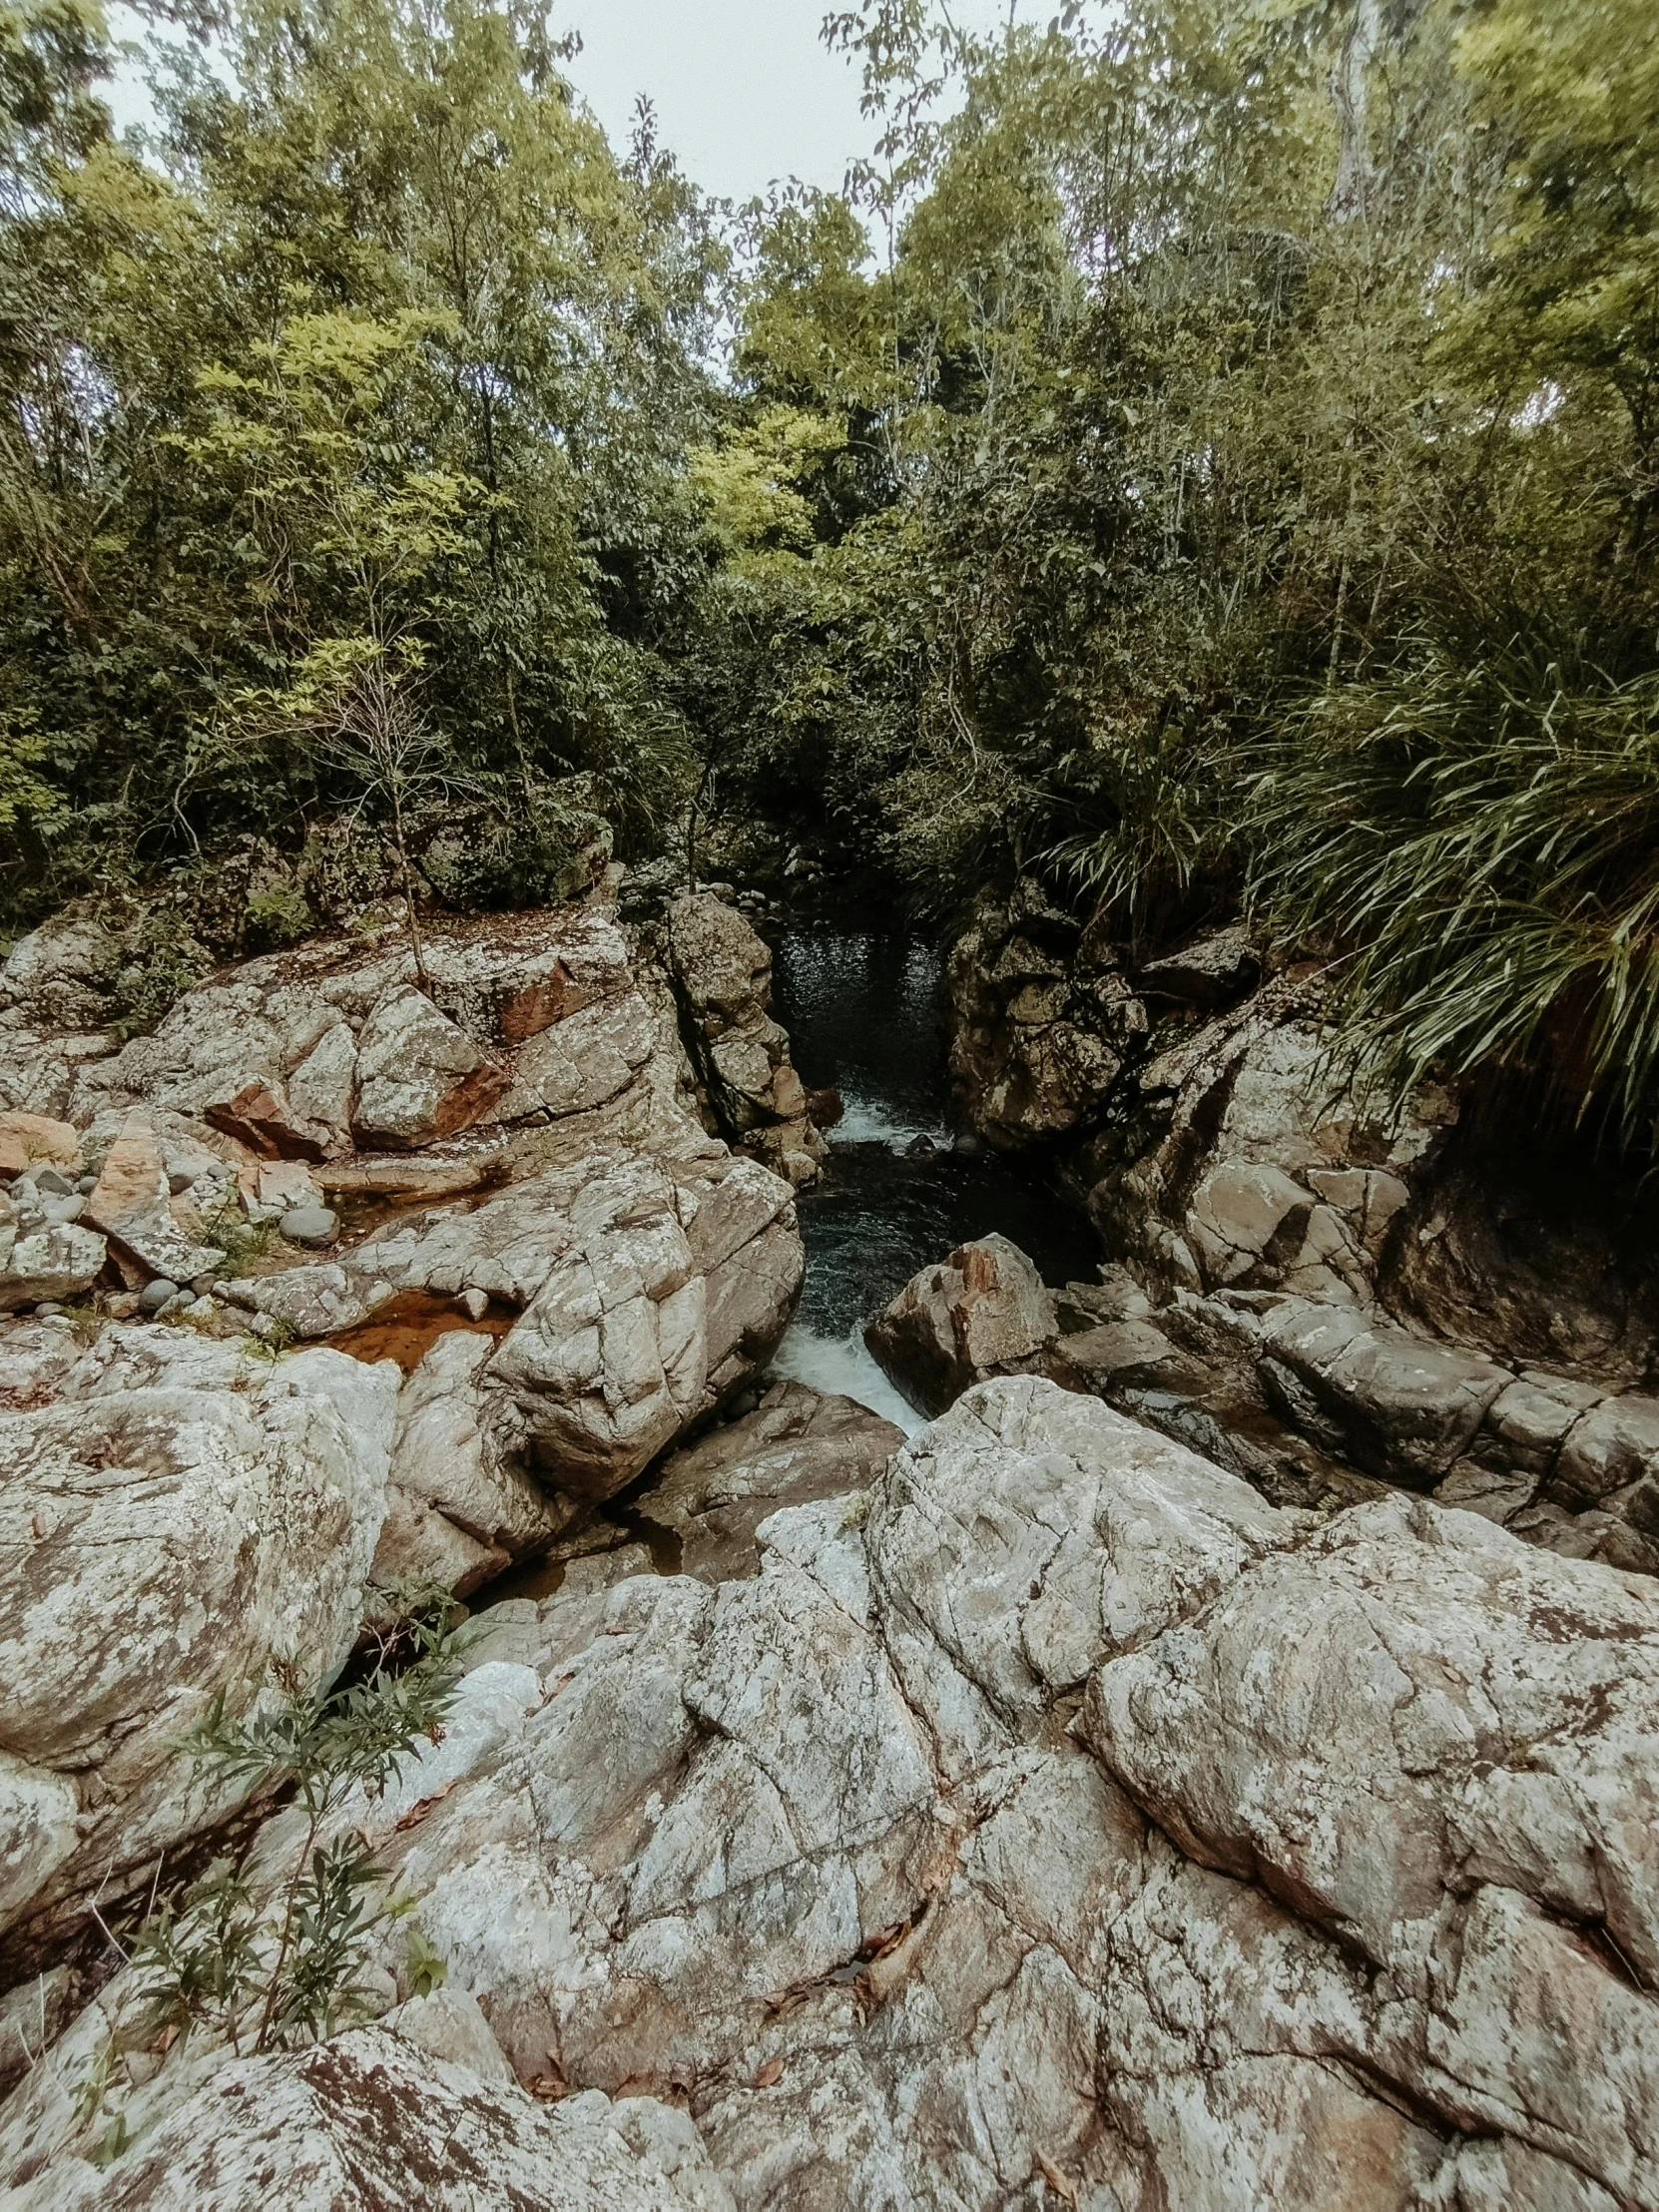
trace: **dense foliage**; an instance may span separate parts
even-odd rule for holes
[[[1137,948],[1244,905],[1326,956],[1347,1035],[1396,1081],[1438,1064],[1527,1066],[1634,1136],[1659,1105],[1659,57],[1637,0],[1128,0],[972,39],[928,0],[869,0],[825,28],[861,65],[878,148],[838,198],[790,187],[720,224],[649,139],[618,159],[566,89],[539,14],[473,0],[237,4],[215,34],[220,65],[175,70],[154,146],[116,145],[96,97],[105,33],[90,0],[9,0],[0,10],[1,490],[12,532],[0,560],[0,822],[19,915],[76,889],[149,880],[244,844],[326,853],[328,824],[384,798],[388,761],[430,828],[424,877],[452,902],[546,895],[599,813],[632,851],[647,851],[693,795],[823,825],[941,917],[1022,868],[1116,917]]]
[[[26,0],[0,12],[0,77],[10,126],[0,232],[0,493],[9,526],[0,568],[0,818],[19,830],[12,897],[147,878],[242,835],[292,847],[403,755],[426,792],[476,818],[451,862],[459,895],[543,895],[592,810],[637,828],[671,807],[686,745],[654,654],[653,628],[693,573],[696,540],[677,465],[704,394],[695,362],[718,259],[694,195],[644,137],[620,163],[567,91],[537,14],[465,0],[434,10],[396,0],[237,6],[205,55],[159,47],[161,128],[153,145],[116,144],[95,90],[108,53],[97,0]]]

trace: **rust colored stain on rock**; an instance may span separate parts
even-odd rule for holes
[[[324,1146],[311,1135],[295,1127],[287,1105],[268,1084],[257,1082],[247,1086],[229,1101],[206,1105],[203,1118],[212,1126],[238,1139],[262,1157],[319,1162],[324,1156]]]
[[[538,978],[503,999],[499,1015],[502,1042],[511,1049],[592,1003],[593,993],[576,981],[560,962],[549,976]]]
[[[471,1320],[453,1299],[433,1293],[413,1291],[400,1294],[367,1322],[339,1332],[322,1341],[367,1365],[393,1359],[406,1375],[412,1373],[432,1345],[443,1336],[458,1330],[499,1339],[505,1336],[518,1316],[508,1309],[494,1306],[479,1320]]]

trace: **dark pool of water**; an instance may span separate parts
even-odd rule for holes
[[[790,933],[775,945],[774,998],[776,1014],[789,1030],[795,1063],[810,1087],[836,1086],[846,1113],[829,1133],[833,1151],[820,1182],[799,1200],[809,1264],[802,1304],[778,1366],[822,1387],[845,1389],[892,1413],[895,1396],[861,1348],[861,1329],[915,1273],[966,1240],[999,1231],[1027,1252],[1051,1285],[1093,1276],[1102,1253],[1092,1233],[1029,1159],[964,1158],[952,1153],[947,1072],[948,1026],[939,948],[915,934],[829,931]],[[906,1157],[916,1138],[926,1136],[936,1148],[929,1158]]]

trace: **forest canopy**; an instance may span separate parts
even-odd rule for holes
[[[642,127],[614,149],[569,87],[553,18],[484,0],[236,0],[172,18],[150,137],[116,139],[103,101],[110,33],[94,0],[0,3],[0,893],[15,927],[64,900],[196,885],[226,943],[298,932],[359,843],[339,827],[406,808],[431,895],[456,907],[557,897],[600,826],[629,858],[660,849],[695,796],[830,830],[917,912],[943,921],[1022,871],[1085,912],[1103,905],[1134,957],[1239,911],[1325,961],[1344,1036],[1396,1084],[1435,1067],[1534,1066],[1623,1137],[1647,1141],[1659,1103],[1659,52],[1639,0],[1137,0],[963,36],[930,0],[875,0],[825,24],[861,70],[878,146],[836,196],[786,185],[745,210],[711,206]]]

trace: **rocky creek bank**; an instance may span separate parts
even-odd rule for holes
[[[1481,1140],[1465,1096],[1429,1086],[1393,1115],[1355,1097],[1329,1059],[1316,971],[1271,972],[1241,928],[1226,928],[1132,971],[1116,948],[1024,886],[1010,903],[984,910],[951,954],[952,1072],[963,1116],[989,1145],[1046,1156],[1098,1230],[1109,1259],[1098,1280],[1042,1289],[1017,1259],[957,1255],[907,1288],[871,1336],[886,1363],[926,1404],[930,1377],[949,1371],[948,1394],[980,1375],[1030,1367],[1101,1394],[1250,1479],[1278,1503],[1332,1506],[1399,1485],[1482,1515],[1548,1548],[1650,1574],[1659,1569],[1659,1295],[1646,1202],[1616,1182]]]
[[[1431,1335],[1426,1284],[1397,1254],[1452,1127],[1431,1108],[1389,1133],[1309,1104],[1299,983],[1233,972],[1217,999],[1170,1022],[1138,975],[1089,992],[1121,1067],[1088,1096],[1070,1043],[999,1038],[987,1134],[1035,1112],[1121,1256],[1096,1284],[1049,1290],[1005,1240],[978,1240],[899,1294],[884,1355],[940,1412],[910,1439],[856,1404],[765,1378],[803,1275],[796,1201],[822,1150],[768,1001],[766,949],[728,905],[698,897],[625,924],[609,886],[574,906],[436,931],[420,964],[397,936],[316,943],[218,975],[131,1044],[102,1029],[97,930],[83,921],[23,941],[0,984],[0,1164],[9,1212],[0,1339],[0,2206],[460,2206],[1288,2208],[1602,2209],[1659,2203],[1659,1931],[1654,1835],[1659,1609],[1626,1473],[1589,1495],[1580,1465],[1631,1467],[1640,1321],[1589,1360]],[[103,1925],[212,1849],[275,1883],[305,1841],[298,1814],[205,1783],[177,1740],[213,1697],[246,1701],[273,1654],[324,1681],[347,1660],[380,1583],[415,1575],[468,1594],[476,1633],[443,1731],[328,1819],[365,1837],[408,1910],[375,1930],[342,2031],[254,2056],[208,2030],[163,2031]],[[1383,1419],[1389,1333],[1482,1369],[1478,1386],[1429,1368]],[[1504,1527],[1492,1506],[1494,1436],[1534,1485]],[[1025,1009],[1082,1030],[1076,981]],[[1062,1063],[1078,1105],[1019,1103]],[[649,1518],[623,1543],[617,1520],[650,1470]]]

